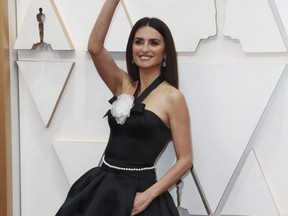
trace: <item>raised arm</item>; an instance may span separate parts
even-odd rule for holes
[[[112,93],[115,95],[121,94],[123,79],[127,78],[127,73],[118,67],[115,62],[110,53],[105,49],[104,44],[107,33],[112,19],[115,11],[120,0],[106,0],[98,17],[90,35],[88,43],[88,50],[91,56],[98,73]]]

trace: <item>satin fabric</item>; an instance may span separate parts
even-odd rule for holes
[[[97,167],[90,170],[74,183],[69,192],[66,200],[55,216],[130,216],[132,210],[134,199],[136,192],[143,192],[153,184],[155,183],[155,171],[147,171],[135,172],[114,170],[104,165],[101,167]],[[178,212],[176,208],[173,200],[169,192],[166,192],[155,199],[152,202],[139,216],[178,216]],[[149,181],[148,178],[152,178]]]

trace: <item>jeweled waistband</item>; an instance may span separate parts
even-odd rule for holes
[[[103,156],[102,159],[103,163],[110,168],[117,170],[128,171],[134,171],[138,172],[150,170],[154,170],[155,168],[155,166],[145,167],[137,168],[125,167],[121,167],[109,164],[105,159],[105,156]]]

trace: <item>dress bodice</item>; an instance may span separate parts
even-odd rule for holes
[[[159,77],[157,83],[157,78],[138,98],[135,94],[135,102],[130,112],[130,116],[126,120],[124,124],[118,124],[112,115],[110,109],[107,114],[110,128],[110,135],[105,154],[105,158],[110,161],[114,159],[118,161],[123,161],[123,166],[149,166],[153,166],[158,156],[171,138],[171,131],[157,115],[151,111],[145,109],[145,104],[140,102],[155,88],[163,81]],[[118,98],[115,95],[110,102],[112,102]]]
[[[111,157],[121,161],[128,161],[140,166],[153,166],[155,161],[162,150],[167,143],[171,138],[170,130],[162,121],[157,115],[152,112],[148,110],[143,109],[142,112],[131,110],[130,116],[123,125],[117,124],[116,120],[109,112],[108,116],[108,120],[111,131],[105,155],[107,159]]]

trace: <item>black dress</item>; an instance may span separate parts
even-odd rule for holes
[[[122,125],[117,123],[110,110],[107,113],[110,130],[110,137],[105,152],[105,160],[109,165],[103,163],[101,167],[97,167],[90,170],[78,179],[72,186],[64,203],[55,216],[130,216],[132,209],[136,192],[143,192],[156,182],[156,177],[155,170],[151,169],[160,153],[171,138],[171,131],[155,113],[145,109],[145,105],[141,101],[155,88],[164,80],[160,75],[139,97],[135,97],[134,104],[131,110],[130,115]],[[179,216],[178,212],[170,193],[166,191],[151,202],[150,205],[138,216]],[[138,169],[137,171],[125,170],[121,170],[121,168],[134,168]],[[117,97],[113,97],[110,102],[116,101]],[[149,167],[149,169],[138,170],[145,167]],[[139,89],[139,85],[135,92],[134,97]],[[117,167],[111,169],[111,165]]]

